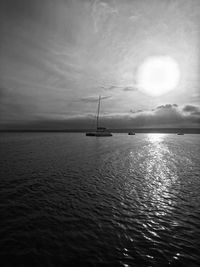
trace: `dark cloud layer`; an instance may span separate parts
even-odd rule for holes
[[[166,104],[164,105],[159,106],[155,109],[169,109],[178,107],[178,105],[176,104]]]
[[[194,114],[198,114],[199,110],[200,111],[199,107],[191,105],[186,105],[183,109],[184,112],[188,112]]]
[[[194,113],[194,110],[199,110],[199,107],[190,105],[190,112],[188,109],[188,105],[181,107],[175,104],[167,104],[165,105],[159,106],[153,110],[139,110],[135,112],[130,111],[129,113],[119,114],[111,114],[107,115],[103,114],[100,119],[101,123],[106,127],[111,128],[126,128],[165,127],[188,127],[195,128],[200,127],[200,113]],[[13,125],[8,126],[4,125],[4,128],[22,129],[52,129],[56,130],[69,129],[76,129],[95,128],[95,116],[92,114],[88,114],[86,115],[81,115],[77,116],[69,117],[63,120],[45,119],[36,120],[32,122],[30,121],[26,123],[19,124]],[[184,111],[187,110],[187,112]]]

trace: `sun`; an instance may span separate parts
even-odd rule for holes
[[[143,62],[140,66],[137,73],[137,79],[138,87],[144,92],[152,96],[159,96],[164,94],[176,88],[179,82],[180,78],[180,69],[178,64],[176,60],[169,56],[153,56],[155,57],[150,57]]]

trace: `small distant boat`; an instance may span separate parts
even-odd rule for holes
[[[127,133],[129,134],[127,135],[135,135],[135,132],[131,131]]]
[[[105,137],[112,136],[112,133],[108,131],[105,127],[99,127],[99,122],[100,106],[101,96],[99,96],[98,107],[97,118],[96,127],[96,131],[92,132],[87,132],[86,135],[87,136]]]
[[[182,132],[178,132],[177,135],[184,135],[184,133]]]

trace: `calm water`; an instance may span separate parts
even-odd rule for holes
[[[112,137],[103,138],[87,137],[81,133],[72,134],[60,133],[12,133],[0,135],[0,211],[1,215],[0,226],[0,234],[1,260],[5,260],[5,266],[69,266],[77,264],[84,266],[112,265],[123,266],[200,266],[200,135],[189,135],[179,136],[171,134],[138,134],[134,136],[129,136],[125,134],[116,134]]]

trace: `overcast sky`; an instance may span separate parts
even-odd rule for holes
[[[98,94],[103,96],[101,114],[104,125],[112,128],[135,127],[196,127],[200,126],[200,19],[200,0],[194,0],[68,0],[1,0],[0,7],[0,129],[13,128],[86,128],[95,126],[94,117],[97,107]],[[178,62],[181,75],[178,86],[173,90],[158,97],[147,95],[138,88],[136,79],[138,69],[147,57],[168,55]]]

